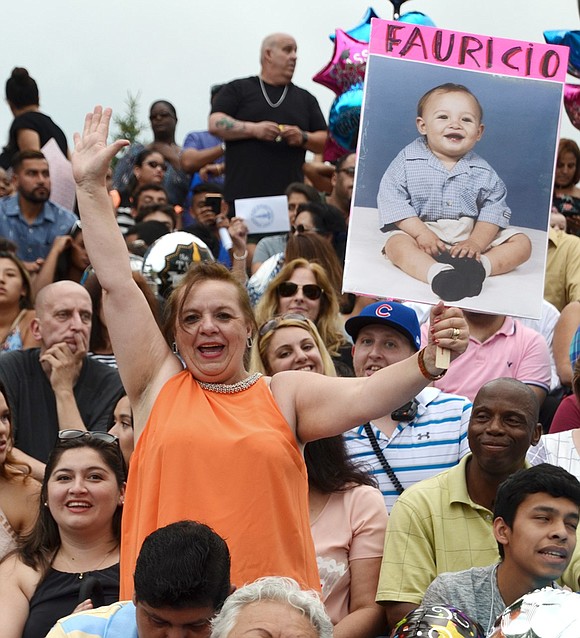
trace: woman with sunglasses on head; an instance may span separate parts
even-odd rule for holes
[[[119,601],[119,550],[121,517],[125,486],[125,466],[116,437],[106,433],[63,429],[48,460],[41,490],[38,517],[32,531],[19,542],[17,549],[0,564],[2,638],[43,638],[58,619],[73,612],[91,608],[94,600],[97,606]]]
[[[30,325],[35,315],[33,308],[33,297],[32,286],[28,272],[21,261],[12,252],[0,251],[0,351],[9,351],[33,348],[38,345],[30,330]]]
[[[386,625],[385,613],[375,600],[388,515],[382,494],[368,474],[356,467],[348,458],[341,435],[306,443],[304,453],[308,475],[310,523],[322,588],[322,599],[333,622],[335,638],[373,638],[381,634]],[[261,326],[251,351],[251,370],[273,375],[288,370],[298,370],[336,376],[332,361],[313,323],[303,315],[290,313],[273,318]]]
[[[207,262],[196,263],[186,272],[167,301],[165,339],[132,277],[126,246],[111,209],[105,185],[105,175],[110,160],[127,143],[121,140],[106,145],[111,111],[97,106],[85,119],[83,135],[75,135],[74,172],[86,246],[105,295],[105,314],[121,377],[133,410],[136,448],[132,457],[123,524],[121,583],[121,597],[131,597],[134,563],[143,539],[157,527],[186,518],[204,521],[228,540],[232,558],[232,582],[242,583],[270,573],[293,577],[305,586],[319,588],[319,579],[309,526],[306,472],[300,449],[306,442],[335,435],[391,411],[416,394],[443,371],[435,365],[436,344],[450,349],[452,358],[467,348],[467,325],[460,310],[439,305],[433,310],[431,342],[421,353],[378,372],[369,378],[345,379],[287,371],[271,378],[249,374],[244,361],[257,325],[245,289],[223,265]]]
[[[333,358],[352,368],[351,347],[348,343],[341,328],[338,297],[328,278],[325,270],[321,265],[302,259],[295,259],[285,265],[270,283],[255,310],[256,320],[260,324],[275,316],[292,312],[303,314],[315,324],[322,338],[324,344]],[[340,376],[354,376],[351,369],[350,374]]]
[[[0,382],[0,560],[15,548],[20,535],[30,531],[35,520],[38,507],[40,484],[32,478],[30,467],[19,461],[13,456],[13,433],[10,410],[3,385]]]

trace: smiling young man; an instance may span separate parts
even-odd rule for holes
[[[389,512],[399,495],[405,489],[418,482],[456,465],[468,453],[467,432],[472,403],[465,397],[447,393],[428,386],[418,394],[414,400],[392,413],[348,431],[344,436],[349,456],[354,461],[371,470],[385,499]],[[369,377],[384,368],[413,356],[420,346],[420,327],[415,311],[405,305],[391,301],[380,301],[365,307],[360,314],[346,321],[345,330],[353,339],[353,367],[356,377]]]
[[[161,528],[149,535],[143,543],[135,568],[135,593],[132,601],[119,602],[109,606],[74,614],[60,620],[48,634],[47,638],[162,638],[168,636],[196,636],[200,638],[207,638],[210,633],[210,622],[232,590],[230,583],[230,555],[225,541],[206,525],[191,521],[180,521]]]
[[[460,572],[440,574],[427,589],[421,605],[451,604],[460,609],[490,631],[496,618],[505,608],[530,591],[549,586],[555,586],[553,581],[561,577],[572,557],[576,544],[576,531],[579,519],[580,503],[580,482],[564,469],[548,464],[542,464],[532,468],[518,471],[499,486],[494,509],[493,533],[498,544],[501,561],[486,567],[474,567]]]
[[[385,604],[389,624],[393,626],[410,611],[419,606],[428,587],[438,574],[488,565],[498,560],[497,544],[493,532],[493,509],[499,485],[513,473],[524,467],[527,449],[539,440],[541,429],[538,419],[539,408],[536,396],[530,387],[515,379],[501,378],[489,382],[480,389],[475,398],[469,424],[468,437],[471,454],[466,455],[457,466],[410,487],[398,499],[391,513],[385,539],[385,548],[376,601]]]

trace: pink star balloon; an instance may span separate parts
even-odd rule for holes
[[[368,43],[353,38],[341,29],[337,29],[335,33],[334,49],[331,61],[313,77],[314,81],[323,85],[340,95],[353,85],[363,81],[365,73],[368,54]]]
[[[580,129],[580,85],[566,84],[564,88],[564,103],[566,111],[573,125],[578,129]]]

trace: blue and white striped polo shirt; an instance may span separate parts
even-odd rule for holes
[[[400,422],[390,439],[371,423],[380,448],[404,488],[455,466],[468,451],[467,431],[472,405],[470,401],[465,397],[445,393],[436,388],[428,387],[415,397],[419,404],[416,419],[411,422]],[[363,425],[347,431],[344,435],[349,457],[369,471],[377,480],[389,512],[399,495],[376,457]]]

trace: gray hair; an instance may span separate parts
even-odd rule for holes
[[[269,601],[285,603],[301,612],[316,630],[319,638],[333,638],[333,625],[317,592],[313,590],[301,590],[297,582],[290,578],[274,576],[261,578],[238,589],[227,598],[219,614],[213,619],[210,638],[227,638],[235,626],[241,610],[247,605],[261,601]]]

